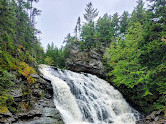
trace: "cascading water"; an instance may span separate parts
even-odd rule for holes
[[[45,78],[51,81],[54,91],[54,102],[57,108],[60,112],[61,113],[65,123],[68,124],[88,124],[92,123],[97,124],[135,124],[136,120],[140,119],[139,118],[139,113],[135,110],[131,108],[123,98],[119,91],[118,91],[111,86],[105,81],[93,75],[89,74],[81,73],[83,74],[73,72],[66,70],[63,71],[58,69],[55,69],[52,67],[44,65],[40,65],[40,70]]]

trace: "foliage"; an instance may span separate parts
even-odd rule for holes
[[[17,70],[18,68],[18,73],[25,77],[26,77],[27,81],[30,83],[35,83],[36,80],[30,76],[32,75],[30,74],[35,74],[36,73],[34,69],[24,62],[20,62],[18,65]]]
[[[94,22],[90,22],[92,23],[85,24],[82,28],[81,36],[82,40],[82,42],[85,42],[81,45],[83,45],[88,49],[95,47],[95,37],[94,39],[95,35],[95,31]]]
[[[16,76],[10,73],[6,71],[8,70],[4,70],[0,68],[0,88],[2,92],[4,88],[6,89],[11,88],[9,87],[13,85],[13,81],[12,81],[15,77]]]
[[[44,63],[48,65],[53,65],[53,59],[51,57],[47,57],[44,59]]]
[[[105,55],[106,63],[108,74],[108,79],[112,81],[114,85],[116,85],[127,99],[133,104],[138,107],[137,109],[146,113],[150,113],[154,110],[159,110],[166,111],[166,78],[165,74],[166,70],[166,45],[163,39],[162,40],[163,36],[166,36],[166,32],[164,22],[165,24],[164,16],[161,16],[166,12],[163,2],[153,1],[153,11],[144,9],[142,0],[139,0],[137,6],[134,10],[130,19],[129,24],[126,35],[125,34],[125,39],[121,39],[116,43],[111,43],[110,47]],[[133,96],[129,97],[127,96],[131,94],[137,94]],[[160,15],[158,11],[160,5]],[[156,19],[157,16],[157,21]]]
[[[120,33],[123,34],[124,32],[124,35],[127,31],[127,30],[129,23],[129,13],[126,11],[124,11],[120,18],[120,22],[119,20],[120,24]]]
[[[0,113],[7,113],[9,110],[8,111],[7,107],[3,106],[0,106]]]
[[[35,79],[31,77],[31,74],[34,74],[35,72],[34,68],[36,61],[42,63],[43,59],[44,52],[42,46],[41,48],[40,43],[36,36],[37,32],[38,32],[34,25],[35,16],[39,14],[39,10],[38,10],[32,6],[33,0],[32,1],[28,0],[27,1],[21,0],[1,0],[0,3],[0,112],[4,113],[5,112],[9,111],[13,113],[17,112],[17,107],[15,106],[15,102],[11,95],[10,91],[17,85],[17,80],[21,78],[23,80],[26,82],[25,89],[30,89],[31,84],[35,82]],[[29,12],[31,13],[29,17]]]
[[[141,33],[142,28],[140,24],[138,23],[134,23],[128,30],[128,34],[126,35],[126,39],[124,42],[120,41],[119,40],[117,45],[117,43],[112,43],[109,50],[108,49],[108,54],[111,56],[109,62],[108,60],[108,65],[114,69],[109,73],[109,76],[115,76],[114,80],[113,80],[117,85],[124,84],[127,86],[132,88],[139,83],[142,79],[144,75],[144,71],[139,69],[141,68],[141,67],[138,62],[138,59],[140,55],[140,50],[137,45],[142,39],[142,31]]]
[[[137,22],[141,23],[142,24],[143,24],[146,18],[144,17],[146,16],[145,13],[144,3],[143,0],[138,0],[137,2],[137,6],[135,7],[133,12],[132,13],[130,21],[130,23]]]
[[[65,68],[65,61],[67,49],[66,50],[62,48],[58,49],[60,48],[57,48],[52,42],[51,46],[50,44],[48,44],[46,52],[44,61],[45,63],[46,64],[61,68]]]

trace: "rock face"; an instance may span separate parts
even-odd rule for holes
[[[11,90],[11,94],[15,101],[18,105],[22,106],[20,111],[15,114],[13,114],[9,111],[7,111],[4,113],[0,113],[0,123],[4,123],[24,124],[64,124],[60,113],[56,108],[53,102],[53,89],[51,83],[40,76],[38,75],[32,75],[37,81],[33,84],[31,88],[32,90],[32,96],[29,96],[31,100],[31,105],[27,108],[28,104],[27,106],[27,101],[22,99],[24,94],[21,88],[16,88],[15,90]]]
[[[164,113],[160,111],[153,111],[150,115],[146,116],[147,117],[143,120],[138,121],[136,124],[166,124],[166,117],[164,117]]]
[[[105,50],[106,49],[101,50],[103,49],[97,50],[98,49],[94,49],[83,51],[82,52],[79,48],[79,45],[76,45],[76,44],[71,47],[69,55],[66,61],[66,65],[67,69],[77,72],[82,72],[89,73],[99,76],[97,77],[105,78],[106,76],[105,70],[103,64],[103,54]]]

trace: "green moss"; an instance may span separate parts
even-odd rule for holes
[[[0,106],[0,113],[4,114],[5,113],[9,112],[8,108],[5,106]]]

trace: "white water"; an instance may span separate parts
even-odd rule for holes
[[[60,112],[61,113],[65,123],[68,124],[110,124],[108,123],[115,124],[135,124],[136,121],[139,117],[139,113],[130,107],[127,103],[123,98],[119,91],[118,91],[111,86],[105,81],[93,75],[89,74],[81,74],[69,71],[68,70],[62,71],[58,69],[55,69],[49,66],[44,65],[40,65],[40,70],[45,78],[51,81],[53,86],[54,92],[54,102]]]

